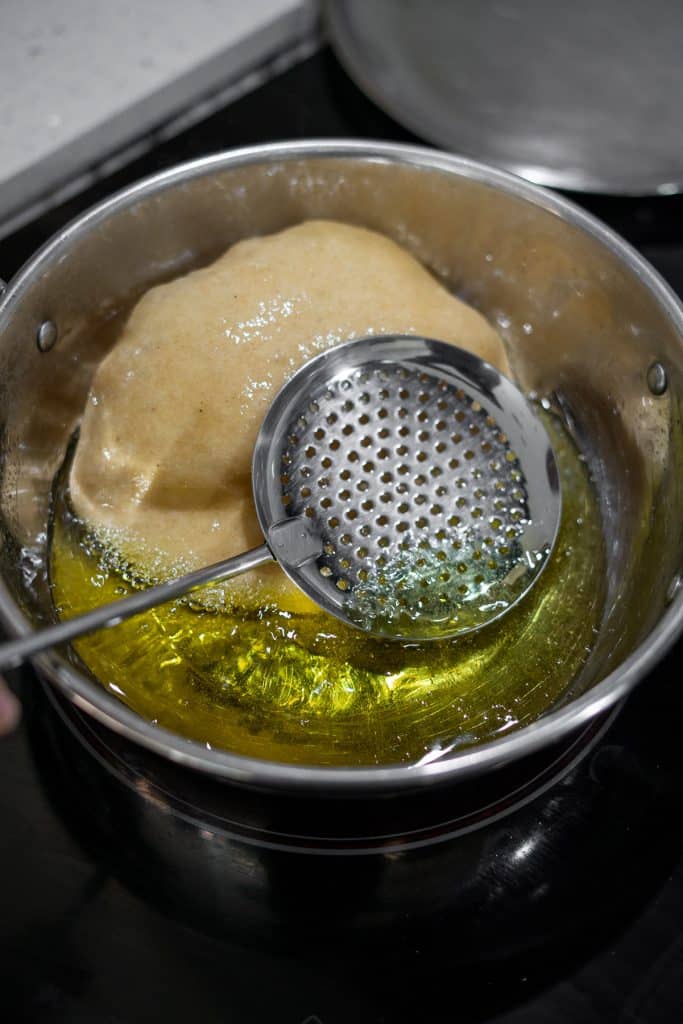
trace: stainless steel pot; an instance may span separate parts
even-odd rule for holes
[[[331,217],[371,227],[395,238],[497,324],[514,345],[516,373],[524,387],[555,397],[580,440],[600,491],[608,557],[607,601],[600,634],[582,675],[563,704],[537,722],[492,743],[424,765],[342,769],[283,765],[208,749],[149,724],[111,696],[63,651],[35,658],[37,670],[87,714],[134,743],[176,763],[243,786],[318,795],[331,792],[350,797],[451,783],[505,768],[544,749],[568,743],[629,692],[673,642],[683,624],[683,537],[680,527],[683,504],[681,405],[683,393],[683,307],[655,271],[611,231],[570,203],[501,171],[425,149],[357,142],[310,142],[239,150],[199,160],[154,176],[97,206],[52,239],[10,283],[0,303],[0,619],[15,636],[50,618],[49,591],[36,567],[44,557],[50,486],[84,402],[93,367],[102,353],[93,349],[91,327],[145,288],[212,259],[239,238],[274,231],[309,217]]]

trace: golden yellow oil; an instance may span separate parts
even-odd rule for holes
[[[100,683],[145,718],[191,739],[246,755],[282,761],[324,765],[368,765],[416,761],[437,756],[439,751],[484,742],[535,719],[562,696],[588,657],[599,624],[603,602],[604,554],[597,500],[583,460],[556,418],[545,416],[560,470],[564,506],[559,538],[547,568],[526,598],[503,618],[474,634],[455,640],[406,645],[369,638],[310,606],[300,613],[285,610],[266,594],[256,607],[225,612],[177,601],[74,643],[80,657]],[[134,584],[112,568],[112,558],[88,539],[81,523],[73,518],[58,487],[55,496],[50,559],[51,586],[57,614],[67,618],[130,593]]]

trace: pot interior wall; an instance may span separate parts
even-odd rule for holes
[[[38,567],[44,559],[50,488],[84,404],[93,369],[115,337],[113,316],[149,286],[209,261],[239,238],[271,232],[311,217],[334,218],[380,230],[403,244],[459,294],[489,317],[507,342],[520,384],[550,398],[570,423],[590,463],[601,496],[608,570],[604,623],[594,650],[574,691],[583,690],[613,668],[648,634],[666,606],[668,586],[683,562],[680,524],[683,511],[681,412],[683,341],[649,286],[602,242],[530,199],[445,170],[378,157],[329,155],[209,166],[95,214],[83,228],[63,235],[9,294],[0,312],[0,571],[10,594],[31,618],[39,622],[51,617],[49,593]],[[52,351],[41,355],[35,342],[38,325],[48,317],[59,327],[59,341]],[[661,397],[652,396],[647,386],[647,369],[655,359],[666,365],[669,387]]]

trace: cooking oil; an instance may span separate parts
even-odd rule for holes
[[[605,563],[598,501],[586,465],[558,418],[540,411],[556,452],[563,495],[562,521],[555,549],[540,579],[519,605],[479,632],[453,640],[405,644],[380,641],[350,628],[306,601],[298,608],[280,601],[281,590],[253,592],[250,600],[222,607],[186,600],[164,605],[110,629],[79,639],[73,646],[84,664],[99,682],[147,720],[211,747],[278,761],[323,765],[370,765],[431,760],[444,752],[491,740],[534,720],[562,697],[587,660],[600,621],[604,596]],[[67,618],[130,594],[140,584],[101,543],[96,542],[69,508],[65,470],[55,484],[50,550],[51,587],[57,615]]]

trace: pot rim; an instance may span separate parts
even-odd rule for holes
[[[509,735],[426,764],[399,764],[377,767],[330,767],[276,762],[213,749],[151,724],[52,651],[32,658],[34,666],[81,709],[112,730],[176,763],[238,784],[273,789],[322,789],[347,794],[374,789],[414,788],[439,781],[460,781],[483,770],[493,770],[554,743],[617,703],[650,671],[683,631],[683,587],[679,587],[667,610],[646,639],[620,665],[579,698]],[[95,205],[50,238],[12,279],[0,301],[0,318],[10,313],[31,288],[33,280],[57,260],[64,248],[118,210],[175,185],[220,170],[255,164],[302,159],[342,158],[415,167],[455,174],[528,201],[582,230],[604,245],[640,279],[683,337],[683,304],[659,274],[637,251],[603,223],[568,200],[502,170],[465,158],[417,146],[360,140],[311,140],[242,147],[189,161],[147,177]],[[27,634],[32,628],[0,577],[0,621],[14,637]]]

